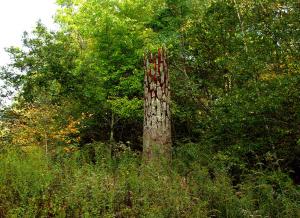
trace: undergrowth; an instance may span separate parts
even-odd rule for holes
[[[138,154],[127,149],[120,150],[112,156],[105,145],[95,143],[86,150],[75,150],[71,152],[58,152],[59,156],[54,154],[46,156],[42,151],[36,149],[29,152],[15,149],[10,149],[0,154],[0,217],[300,217],[300,192],[287,175],[279,171],[256,171],[244,176],[240,183],[233,185],[232,180],[222,162],[215,160],[213,166],[209,160],[212,156],[208,154],[200,156],[195,152],[200,145],[190,145],[176,151],[171,166],[167,167],[162,167],[158,165],[142,164]]]

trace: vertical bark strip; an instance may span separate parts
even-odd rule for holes
[[[154,55],[151,53],[144,56],[144,67],[145,71],[144,82],[144,120],[143,143],[143,157],[145,160],[162,159],[171,159],[171,130],[170,97],[170,87],[166,53],[165,49],[158,49],[158,53]]]

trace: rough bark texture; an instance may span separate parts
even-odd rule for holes
[[[149,54],[145,55],[144,64],[145,69],[144,84],[144,120],[143,143],[143,157],[145,160],[162,159],[171,159],[171,130],[170,97],[170,87],[168,69],[166,59],[166,53],[164,49],[159,49],[157,55]]]

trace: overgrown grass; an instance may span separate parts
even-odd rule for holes
[[[27,152],[12,150],[0,153],[0,217],[300,217],[300,193],[287,176],[279,171],[267,172],[254,172],[250,175],[246,176],[238,186],[233,187],[231,179],[220,165],[209,165],[208,157],[192,158],[197,152],[189,152],[194,146],[188,146],[184,149],[178,150],[174,156],[174,160],[171,167],[163,167],[155,165],[141,165],[139,155],[127,149],[121,149],[112,156],[104,144],[92,144],[88,149],[62,153],[51,158],[46,156],[42,151],[38,150]]]

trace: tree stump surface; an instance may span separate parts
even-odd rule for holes
[[[152,53],[148,54],[145,54],[144,61],[144,68],[145,72],[144,79],[144,118],[143,141],[143,157],[145,160],[160,159],[170,159],[171,155],[171,125],[170,102],[170,88],[169,75],[167,63],[167,58],[165,49],[158,49],[158,53],[154,55]]]

